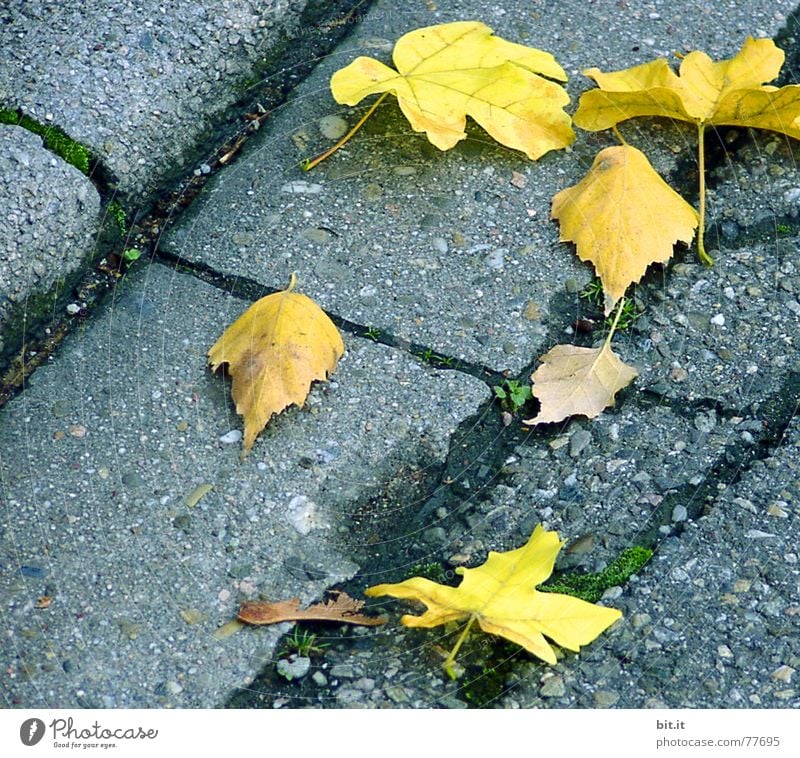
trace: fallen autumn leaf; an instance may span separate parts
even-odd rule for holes
[[[212,370],[216,370],[223,364],[227,364],[233,381],[232,394],[238,412],[245,420],[244,451],[250,451],[256,438],[273,414],[280,412],[292,404],[302,406],[314,380],[324,381],[335,369],[344,349],[342,338],[334,325],[318,305],[307,296],[291,292],[296,279],[293,275],[287,290],[264,297],[248,308],[223,334],[209,351],[208,356]]]
[[[457,588],[441,585],[421,577],[415,577],[397,584],[382,584],[366,589],[365,594],[370,597],[389,596],[422,602],[427,609],[422,616],[404,615],[400,622],[406,626],[428,628],[467,618],[469,622],[444,665],[446,671],[453,677],[453,662],[471,624],[476,621],[485,632],[501,636],[518,644],[551,665],[556,663],[555,653],[545,637],[570,650],[577,652],[622,616],[621,612],[615,609],[595,605],[571,596],[554,593],[538,592],[534,588],[550,577],[558,553],[563,545],[555,532],[547,532],[538,524],[526,545],[518,549],[503,553],[490,551],[484,564],[475,568],[456,567],[455,572],[464,578]]]
[[[362,56],[334,74],[331,80],[332,95],[340,104],[355,105],[368,95],[391,92],[396,95],[401,109],[415,131],[426,133],[430,142],[443,151],[449,149],[465,138],[466,115],[470,116],[501,144],[523,151],[532,161],[551,150],[564,148],[574,140],[570,117],[562,110],[570,98],[561,86],[544,77],[566,82],[567,76],[551,54],[494,37],[490,28],[480,22],[468,21],[421,28],[403,35],[396,43],[393,54],[395,70],[376,60]]]

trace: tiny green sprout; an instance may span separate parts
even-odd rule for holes
[[[451,356],[444,356],[439,355],[435,356],[438,363],[442,366],[448,367],[454,365],[455,359]]]
[[[779,223],[776,227],[778,233],[781,234],[787,235],[791,233],[791,227],[786,224]]]
[[[421,357],[424,362],[430,363],[435,354],[431,348],[426,348],[424,352],[422,353]]]
[[[641,308],[636,304],[632,298],[626,298],[622,304],[622,308],[616,329],[619,331],[623,331],[631,327],[636,320],[641,316],[643,312]],[[580,297],[586,300],[598,309],[603,309],[605,300],[603,285],[600,279],[593,279],[579,294]],[[604,320],[605,329],[610,329],[614,320],[614,316],[610,316]]]
[[[119,230],[121,236],[126,236],[128,229],[125,211],[121,204],[117,201],[110,201],[107,207],[107,212],[115,222]]]
[[[642,314],[642,310],[637,306],[633,299],[627,298],[623,303],[619,320],[617,326],[617,330],[623,331],[631,327]],[[610,328],[614,320],[610,317],[605,320],[606,327]]]
[[[522,383],[516,380],[506,379],[502,385],[493,387],[494,395],[500,402],[501,406],[505,410],[512,412],[518,412],[532,397],[532,391],[530,385]]]
[[[317,635],[304,630],[301,631],[298,626],[295,626],[293,634],[284,641],[279,657],[288,657],[289,655],[296,654],[301,657],[308,657],[314,653],[322,655],[329,646],[327,643],[317,643]]]
[[[421,562],[414,564],[411,568],[410,573],[412,577],[419,576],[441,584],[445,583],[447,578],[446,573],[442,565],[436,562]]]
[[[379,339],[381,332],[377,327],[370,325],[364,335],[367,338],[376,341]]]
[[[135,248],[128,248],[123,251],[122,258],[127,267],[133,263],[141,257],[142,253],[139,249]]]
[[[592,279],[579,294],[580,297],[588,301],[599,308],[603,306],[604,300],[604,293],[602,284],[600,279]]]

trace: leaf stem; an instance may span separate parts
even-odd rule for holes
[[[307,159],[301,163],[301,168],[305,171],[309,171],[337,151],[352,138],[357,131],[358,131],[386,97],[389,92],[384,92],[375,102],[353,128],[332,147],[323,153],[312,159]]]
[[[616,313],[603,347],[605,348],[610,345],[613,335],[617,327],[625,302],[625,298],[623,295],[618,302]]]
[[[702,121],[698,123],[698,158],[699,180],[699,222],[697,242],[698,255],[702,263],[707,266],[712,266],[714,263],[713,259],[706,253],[704,243],[705,214],[706,200],[704,135],[705,123]]]
[[[613,132],[622,144],[622,145],[626,145],[628,144],[617,127],[617,125],[613,125],[612,128]]]
[[[455,645],[449,654],[443,665],[443,667],[451,679],[455,680],[457,677],[453,667],[455,660],[455,658],[467,635],[476,617],[475,615],[471,615],[469,620],[465,626]]]

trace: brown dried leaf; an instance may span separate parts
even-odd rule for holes
[[[301,610],[299,599],[272,602],[266,601],[250,601],[243,603],[237,616],[238,620],[251,624],[261,625],[300,620],[333,621],[357,625],[372,626],[384,624],[387,619],[366,616],[359,613],[365,602],[352,598],[342,591],[324,602],[313,605]]]
[[[573,415],[583,415],[592,418],[600,414],[605,407],[613,405],[615,394],[630,383],[638,375],[636,369],[623,363],[606,342],[601,348],[584,348],[571,345],[557,345],[541,358],[542,364],[532,376],[533,383],[532,394],[542,402],[538,416],[523,422],[528,425],[557,422]]]

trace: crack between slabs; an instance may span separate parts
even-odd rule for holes
[[[371,340],[375,343],[403,351],[421,360],[430,368],[454,371],[471,376],[482,381],[491,387],[502,382],[506,375],[486,366],[461,359],[438,352],[428,346],[398,337],[386,330],[370,325],[362,325],[331,312],[325,311],[338,328],[350,335]],[[159,249],[151,256],[151,262],[163,265],[184,274],[190,275],[237,298],[251,302],[282,290],[264,285],[251,278],[235,275],[224,274],[203,263],[189,261],[182,257]]]

